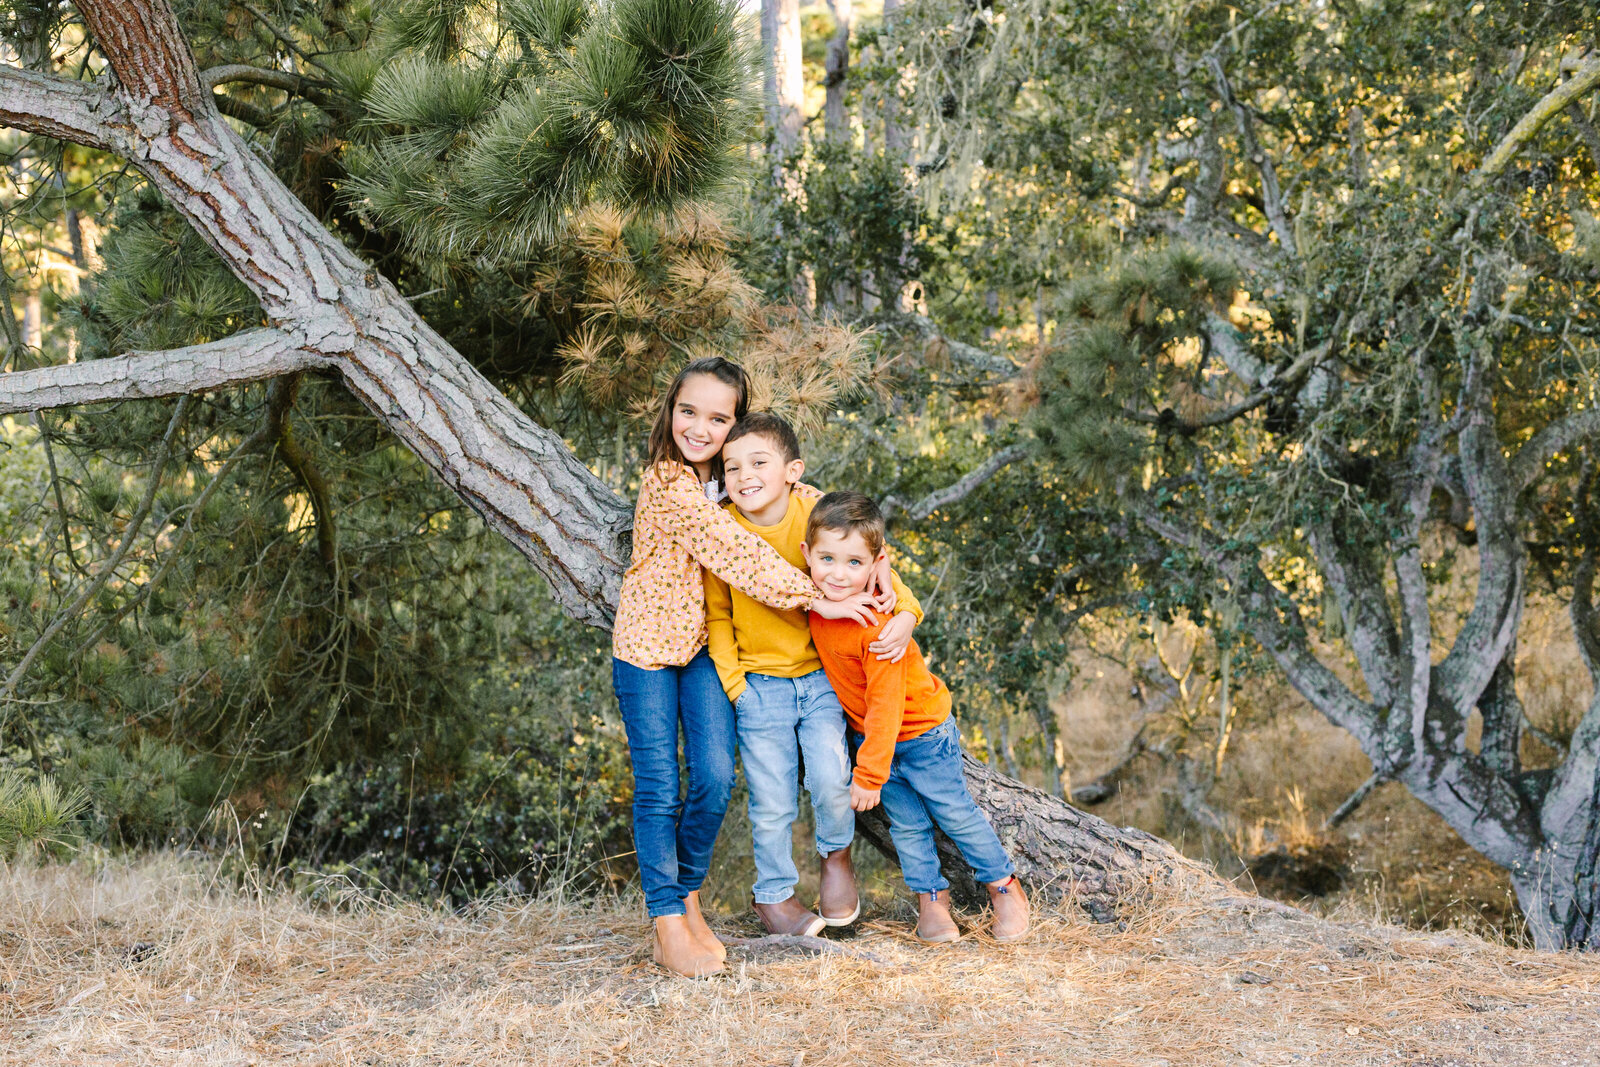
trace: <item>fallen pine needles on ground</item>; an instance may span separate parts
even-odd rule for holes
[[[968,938],[950,947],[925,947],[907,935],[908,910],[870,915],[837,951],[767,939],[743,917],[712,921],[733,940],[728,974],[697,982],[671,977],[651,965],[643,910],[634,903],[500,902],[460,914],[348,896],[338,907],[311,903],[302,896],[217,886],[203,868],[159,856],[125,864],[0,868],[0,1063],[42,1067],[59,1064],[426,1064],[430,1065],[619,1064],[847,1065],[1028,1063],[1045,1064],[1522,1064],[1556,1067],[1600,1062],[1600,959],[1512,950],[1473,937],[1313,919],[1263,901],[1169,902],[1102,926],[1076,914],[1044,915],[1031,941],[1003,949],[983,936],[981,917],[967,917]]]

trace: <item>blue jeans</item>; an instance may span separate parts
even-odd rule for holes
[[[913,892],[930,893],[946,890],[949,884],[941,873],[934,837],[935,825],[953,841],[981,883],[993,883],[1009,877],[1015,869],[994,831],[967,790],[963,774],[959,735],[953,717],[919,736],[896,745],[889,776],[881,790],[881,803],[890,821],[891,835],[906,883]]]
[[[700,888],[707,873],[714,844],[728,806],[733,783],[735,743],[733,713],[708,652],[703,648],[686,666],[646,670],[613,658],[613,682],[626,730],[634,779],[633,834],[642,884],[650,917],[685,914],[684,896]],[[687,796],[680,800],[679,761],[679,728],[681,721],[688,767]]]
[[[746,687],[735,705],[737,737],[747,780],[756,872],[753,894],[756,903],[775,904],[792,897],[798,876],[793,857],[793,822],[797,816],[800,760],[804,756],[805,784],[813,803],[816,849],[824,855],[851,845],[854,834],[854,814],[850,806],[850,767],[843,710],[822,669],[794,679],[746,673]]]

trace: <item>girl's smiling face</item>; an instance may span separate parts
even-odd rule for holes
[[[702,480],[709,476],[711,464],[720,451],[727,435],[736,421],[738,394],[735,388],[707,374],[694,374],[683,381],[673,405],[672,418],[672,438],[686,462],[695,467]]]

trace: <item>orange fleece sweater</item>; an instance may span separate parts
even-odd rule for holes
[[[896,744],[916,737],[941,724],[950,715],[951,699],[947,686],[929,671],[915,640],[898,663],[883,662],[867,650],[890,617],[880,615],[873,626],[864,626],[852,619],[832,620],[810,615],[812,639],[827,676],[853,728],[865,737],[858,751],[853,780],[864,789],[879,789],[888,778]]]

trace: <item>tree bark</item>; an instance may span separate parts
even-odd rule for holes
[[[804,123],[803,106],[804,89],[798,0],[762,0],[761,36],[765,60],[764,89],[768,124],[774,135],[774,152],[780,160],[797,150]]]
[[[1222,896],[1232,891],[1207,868],[1180,855],[1167,842],[1134,828],[1119,828],[1060,799],[1006,777],[963,752],[963,763],[968,787],[1015,863],[1018,875],[1036,895],[1053,901],[1071,900],[1099,921],[1111,921],[1124,906],[1148,900],[1163,890],[1185,888]],[[937,837],[941,863],[957,901],[972,908],[987,902],[986,894],[953,844],[941,834]],[[897,857],[881,807],[857,816],[858,832],[891,860]]]
[[[891,85],[884,91],[882,99],[882,118],[884,134],[884,150],[887,155],[903,159],[908,155],[909,139],[900,121],[899,102],[895,87]],[[885,31],[893,35],[902,0],[884,0],[882,10]],[[885,298],[885,303],[892,302]]]
[[[187,349],[0,375],[0,411],[33,410],[99,400],[182,394],[313,368],[333,370],[368,409],[494,529],[518,548],[548,580],[556,602],[575,619],[609,629],[628,556],[631,509],[580,463],[555,434],[531,422],[422,320],[390,282],[361,262],[307,210],[223,120],[202,85],[168,0],[80,0],[78,5],[117,78],[115,85],[85,84],[0,66],[0,124],[117,152],[130,160],[187,219],[259,299],[269,327]],[[975,796],[1007,842],[1023,876],[1047,894],[1074,891],[1098,908],[1166,883],[1196,881],[1222,894],[1226,886],[1160,840],[1136,830],[1117,828],[968,760],[967,774]]]
[[[824,116],[826,137],[831,142],[848,143],[851,135],[845,101],[850,55],[850,42],[853,26],[853,0],[827,0],[836,22],[835,32],[828,42],[825,63],[825,99]]]
[[[287,332],[273,329],[255,329],[239,333],[219,341],[175,350],[131,353],[125,356],[18,371],[0,377],[0,415],[106,401],[162,397],[237,385],[295,372],[333,366],[324,355],[298,346]]]

